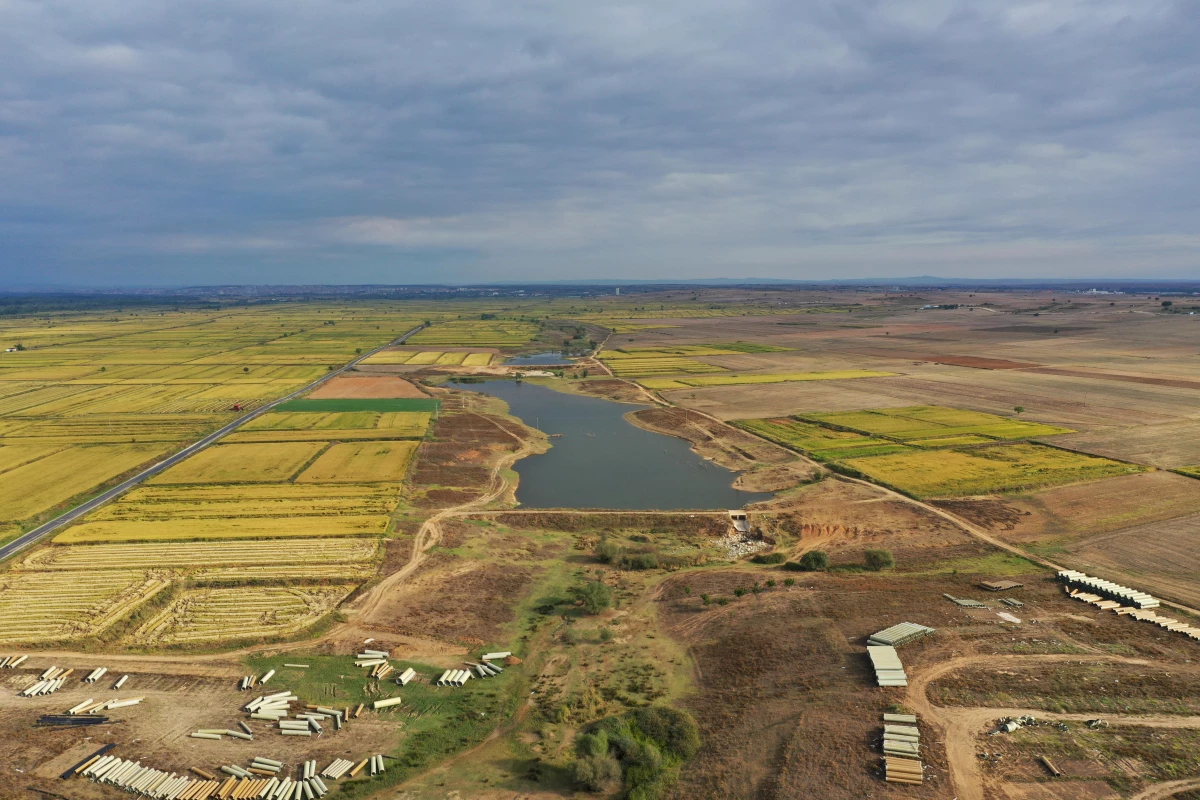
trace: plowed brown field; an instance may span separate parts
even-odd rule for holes
[[[365,398],[424,398],[429,396],[413,384],[396,376],[382,375],[369,377],[351,376],[337,376],[307,396],[313,399]]]

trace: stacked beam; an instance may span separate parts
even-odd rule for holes
[[[885,782],[918,785],[923,782],[923,764],[919,757],[920,736],[916,715],[883,714],[883,742]]]
[[[1200,641],[1200,628],[1177,619],[1160,615],[1152,610],[1120,605],[1122,604],[1098,595],[1067,587],[1066,592],[1074,599],[1089,603],[1102,610],[1110,610],[1121,616],[1127,616],[1140,621],[1151,622],[1169,631],[1183,634],[1196,641]]]
[[[109,724],[110,718],[103,716],[53,715],[42,715],[35,724],[39,727],[83,727],[87,726]]]
[[[873,635],[868,638],[868,645],[875,645],[895,647],[901,646],[934,633],[934,629],[914,623],[904,622],[885,629]]]
[[[1058,573],[1058,579],[1063,582],[1069,587],[1080,587],[1115,601],[1119,601],[1119,605],[1126,605],[1141,609],[1152,609],[1160,606],[1160,601],[1151,595],[1104,579],[1089,576],[1084,573],[1073,570],[1063,570]]]
[[[894,647],[888,646],[868,646],[867,651],[876,674],[877,685],[881,687],[904,687],[908,685],[906,673]]]
[[[0,668],[15,668],[24,662],[29,657],[26,655],[11,655],[0,658]]]

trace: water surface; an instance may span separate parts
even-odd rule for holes
[[[569,366],[573,363],[565,358],[558,352],[543,352],[543,353],[515,356],[507,359],[503,362],[505,365],[524,366]]]
[[[736,490],[732,485],[738,474],[697,456],[687,441],[641,429],[623,418],[626,413],[644,407],[560,392],[540,385],[510,381],[489,381],[469,388],[505,400],[514,416],[552,436],[549,452],[519,460],[514,467],[520,478],[516,496],[522,508],[603,508],[637,510],[704,509],[731,509],[770,498],[771,494]]]

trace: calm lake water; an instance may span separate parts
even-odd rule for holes
[[[469,389],[504,399],[515,416],[549,434],[562,434],[551,439],[552,448],[545,454],[531,456],[516,462],[515,469],[520,477],[516,497],[523,508],[603,508],[636,510],[705,509],[731,509],[769,498],[771,494],[736,490],[731,485],[738,474],[698,457],[684,440],[640,429],[625,419],[623,414],[644,407],[564,393],[539,385],[509,381],[489,381]]]
[[[521,366],[569,366],[572,362],[568,359],[564,358],[560,352],[544,352],[542,353],[518,356],[506,359],[503,363],[506,365]]]

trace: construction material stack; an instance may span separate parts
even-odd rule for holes
[[[25,661],[29,657],[26,655],[12,655],[0,658],[0,668],[12,669],[17,667]]]
[[[883,744],[885,781],[892,783],[919,785],[923,782],[923,764],[919,757],[920,736],[916,715],[898,714],[883,714]]]
[[[876,674],[877,685],[881,687],[904,687],[908,685],[906,673],[894,647],[873,645],[866,648]]]

